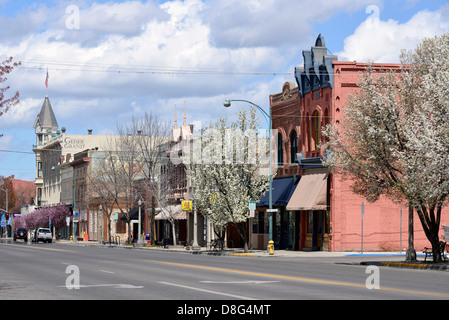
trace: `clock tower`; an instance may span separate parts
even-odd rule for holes
[[[36,155],[36,177],[35,181],[36,187],[36,205],[41,206],[42,193],[43,187],[43,174],[42,157],[41,150],[52,138],[57,136],[59,127],[48,96],[46,96],[40,112],[37,117],[34,123],[34,127],[36,136],[36,143],[33,149]]]

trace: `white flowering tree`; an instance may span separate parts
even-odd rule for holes
[[[203,128],[201,139],[195,135],[193,149],[190,159],[190,163],[187,167],[187,173],[193,188],[193,206],[198,210],[219,229],[223,229],[230,224],[234,226],[239,233],[244,243],[244,251],[248,252],[249,236],[249,217],[248,204],[250,200],[258,201],[267,190],[269,177],[261,171],[264,162],[268,162],[267,153],[268,145],[265,138],[259,139],[258,122],[256,118],[256,111],[253,107],[248,118],[247,111],[241,111],[237,114],[239,120],[228,125],[226,118],[221,118],[207,128]]]
[[[402,65],[400,72],[377,70],[372,66],[367,69],[358,83],[360,90],[349,98],[341,126],[329,126],[322,132],[329,139],[325,146],[330,152],[330,156],[325,159],[325,163],[335,171],[352,180],[352,189],[355,193],[365,196],[368,201],[376,201],[382,194],[396,202],[401,202],[416,210],[424,231],[432,246],[434,262],[438,262],[442,259],[439,253],[439,232],[442,208],[447,204],[449,191],[449,33],[442,36],[424,40],[414,52],[403,52],[401,57]]]

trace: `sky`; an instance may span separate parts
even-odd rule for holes
[[[93,134],[113,134],[117,124],[123,124],[149,111],[172,123],[177,106],[178,123],[182,123],[184,103],[187,110],[187,123],[198,121],[205,125],[221,116],[232,117],[240,108],[247,108],[246,104],[235,104],[230,108],[223,108],[223,102],[226,98],[248,100],[268,110],[270,94],[280,93],[285,82],[294,80],[294,67],[303,65],[302,50],[309,50],[320,33],[324,36],[329,53],[334,54],[342,61],[397,63],[402,49],[412,50],[425,38],[449,32],[449,3],[438,0],[262,0],[105,1],[61,0],[49,1],[0,0],[0,62],[11,56],[23,64],[10,74],[6,83],[11,87],[5,97],[11,96],[19,90],[21,102],[0,118],[0,175],[7,176],[14,174],[17,179],[35,181],[35,157],[31,149],[36,140],[33,125],[47,94],[54,110],[59,126],[67,128],[67,134],[87,134],[87,129],[93,129]],[[44,85],[48,69],[48,88]]]

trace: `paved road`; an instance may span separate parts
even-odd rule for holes
[[[408,270],[383,267],[372,269],[356,264],[364,258],[359,257],[285,258],[194,255],[183,253],[101,247],[89,247],[58,244],[27,244],[18,242],[13,244],[0,243],[0,299],[19,299],[118,300],[129,299],[190,301],[219,300],[267,300],[338,299],[449,299],[449,272],[422,270]],[[379,280],[380,288],[368,289],[366,280],[371,287]]]

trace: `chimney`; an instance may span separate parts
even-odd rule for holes
[[[93,130],[92,129],[88,129],[88,135],[92,135]]]

